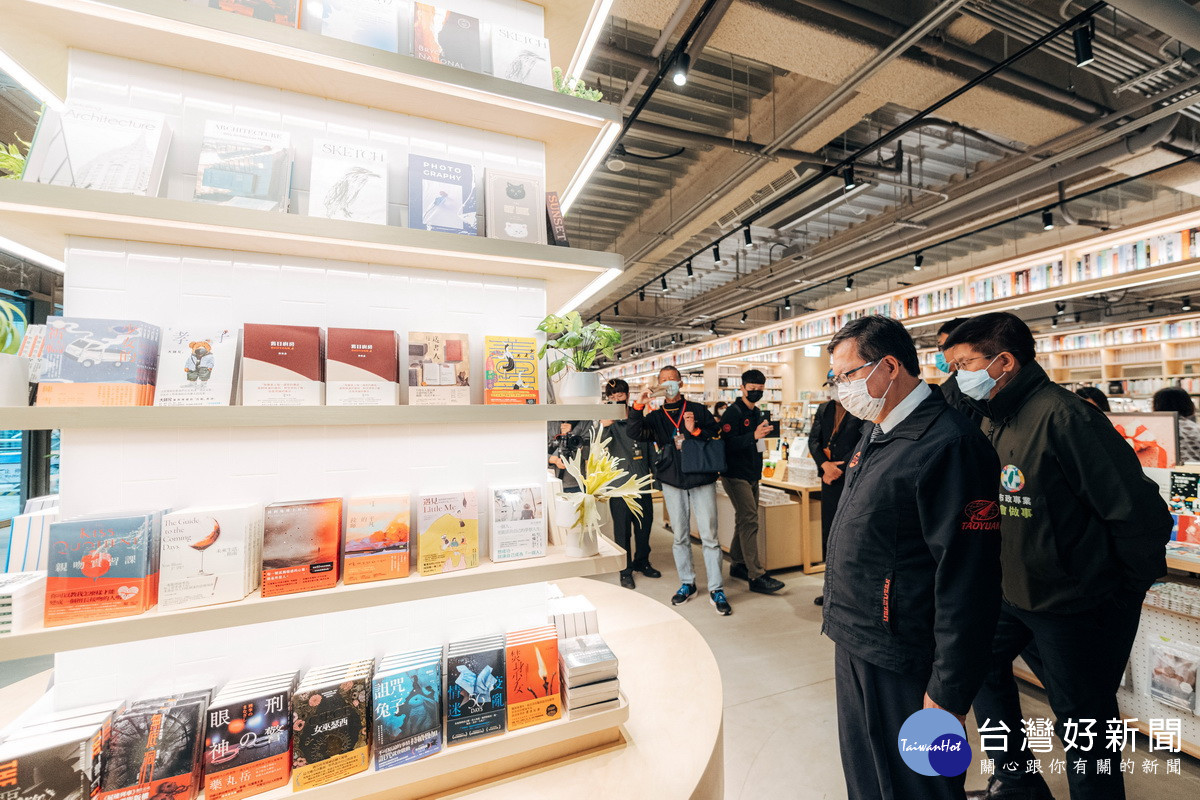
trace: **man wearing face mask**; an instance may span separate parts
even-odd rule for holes
[[[924,776],[906,766],[897,745],[900,729],[911,715],[924,708],[941,708],[963,720],[984,677],[1000,600],[999,525],[996,491],[997,459],[981,431],[920,379],[915,343],[900,322],[880,316],[867,316],[848,323],[829,343],[834,386],[846,412],[863,420],[865,432],[845,468],[846,480],[829,537],[825,577],[823,630],[835,643],[835,677],[842,762],[850,800],[963,800],[965,777]]]
[[[633,572],[638,571],[648,578],[658,578],[663,575],[649,563],[650,545],[649,538],[654,516],[653,502],[650,493],[645,493],[636,498],[641,510],[641,517],[635,517],[624,502],[609,503],[613,521],[615,542],[627,552],[626,567],[620,573],[620,583],[625,588],[636,589]],[[610,453],[621,459],[620,467],[635,477],[650,475],[650,467],[645,444],[631,436],[628,419],[600,420],[599,439],[607,443]],[[629,384],[620,378],[607,381],[604,390],[605,402],[618,405],[627,405],[629,394]]]
[[[1097,762],[1122,757],[1105,747],[1102,738],[1105,721],[1119,717],[1116,695],[1138,626],[1143,598],[1150,585],[1166,573],[1165,549],[1173,522],[1155,483],[1145,476],[1134,452],[1100,411],[1051,381],[1037,361],[1033,334],[1018,317],[1001,311],[973,318],[954,331],[946,342],[947,357],[956,366],[960,390],[986,417],[984,428],[1000,458],[1000,501],[1004,600],[993,644],[990,672],[974,704],[980,726],[1009,726],[1006,752],[988,752],[998,766],[987,791],[972,796],[997,800],[1046,800],[1052,796],[1040,773],[1024,771],[1033,758],[1021,745],[1022,715],[1018,691],[1012,673],[1012,660],[1021,653],[1044,685],[1060,727],[1072,721],[1083,731],[1091,719],[1101,726],[1092,749],[1068,751],[1070,762],[1085,761],[1085,770],[1067,770],[1072,800],[1125,798],[1121,770],[1102,771]]]
[[[660,483],[672,526],[673,554],[682,585],[672,598],[673,606],[684,603],[697,593],[696,578],[690,535],[690,514],[695,513],[702,546],[710,601],[720,615],[733,613],[725,594],[722,577],[722,557],[717,534],[716,500],[715,485],[718,473],[685,473],[682,469],[682,450],[685,439],[710,440],[719,438],[718,426],[711,413],[702,403],[688,401],[681,393],[681,377],[677,368],[669,366],[661,369],[657,379],[666,399],[662,408],[645,413],[652,392],[645,390],[629,412],[629,435],[636,439],[654,442],[657,448],[652,464],[654,475]]]
[[[722,485],[734,508],[735,514],[735,532],[730,548],[731,567],[729,576],[747,580],[751,591],[764,594],[772,594],[784,588],[785,584],[768,575],[762,565],[759,553],[759,484],[762,474],[763,440],[771,434],[772,425],[757,404],[763,397],[766,379],[761,371],[752,368],[741,375],[741,397],[726,409],[720,419],[721,434],[725,447],[727,469],[721,476]]]
[[[944,352],[945,344],[950,334],[966,321],[966,318],[955,318],[944,323],[938,330],[936,336],[938,350],[935,356],[935,363],[939,371],[949,376],[939,385],[947,403],[974,421],[979,422],[982,417],[978,409],[966,402],[964,397],[959,387],[955,368],[948,361]]]

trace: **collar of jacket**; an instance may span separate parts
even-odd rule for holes
[[[1010,383],[1000,390],[998,394],[988,402],[975,403],[982,413],[994,422],[1004,422],[1014,417],[1024,404],[1039,390],[1050,384],[1050,378],[1038,362],[1032,361],[1022,367]]]
[[[941,391],[931,391],[929,395],[903,420],[894,428],[890,432],[882,434],[874,441],[878,444],[900,438],[915,440],[919,439],[937,417],[947,406]]]

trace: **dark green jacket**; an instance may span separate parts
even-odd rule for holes
[[[1093,608],[1108,598],[1140,602],[1140,594],[1166,573],[1165,550],[1173,521],[1155,483],[1144,474],[1136,455],[1101,412],[1066,389],[1052,383],[1040,364],[1030,361],[991,401],[976,403],[986,417],[982,426],[996,450],[1002,470],[1000,483],[1003,589],[1006,601],[1024,610],[1069,613]]]

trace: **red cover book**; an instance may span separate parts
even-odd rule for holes
[[[331,588],[338,584],[342,531],[342,499],[322,499],[318,500],[274,503],[265,508],[261,595],[265,597]]]
[[[397,338],[393,330],[331,328],[327,330],[326,353],[326,405],[394,405],[399,403],[399,358]]]

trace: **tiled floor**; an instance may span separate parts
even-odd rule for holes
[[[811,602],[821,591],[821,575],[806,576],[796,571],[775,575],[788,584],[779,596],[766,596],[749,593],[744,582],[727,580],[728,596],[735,612],[729,618],[717,615],[704,592],[677,609],[704,635],[720,666],[724,687],[726,800],[757,800],[761,798],[802,798],[806,800],[840,800],[846,797],[837,743],[832,643],[820,634],[821,609]],[[1182,755],[1182,775],[1133,775],[1126,779],[1129,800],[1192,800],[1200,796],[1200,761]],[[637,590],[666,604],[679,584],[670,551],[670,533],[657,525],[652,536],[653,564],[665,574],[656,581],[637,576]],[[1027,688],[1025,706],[1026,716],[1051,717],[1040,690]],[[1064,776],[1047,776],[1058,799],[1069,798]],[[968,773],[968,789],[982,788],[987,779],[973,772]],[[701,588],[704,583],[699,547],[693,549]],[[972,748],[978,753],[978,737],[972,729]]]

